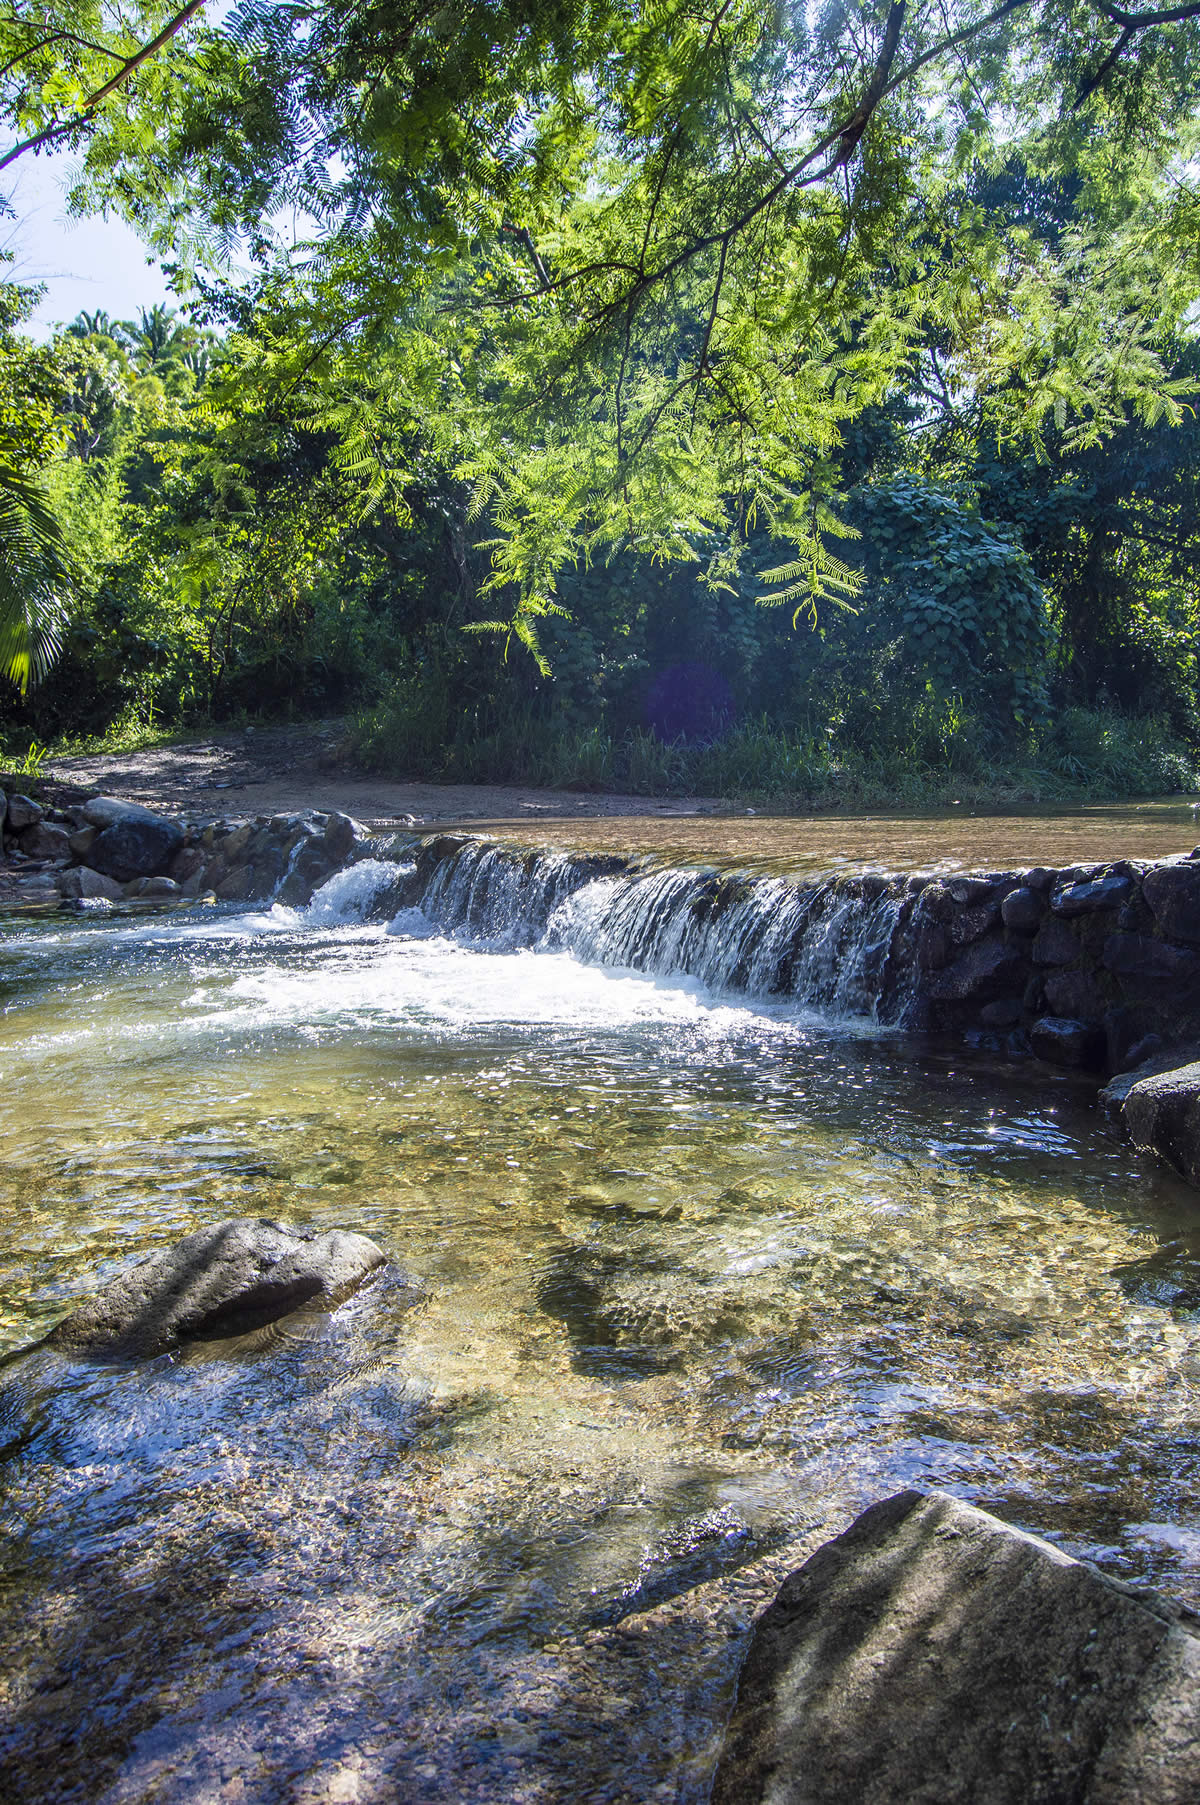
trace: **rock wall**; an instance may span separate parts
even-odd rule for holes
[[[893,950],[893,960],[909,973],[909,998],[903,1017],[909,1025],[964,1034],[975,1041],[1028,1050],[1054,1063],[1098,1071],[1121,1071],[1151,1056],[1166,1043],[1186,1041],[1200,1033],[1200,857],[1155,863],[1131,862],[938,879],[922,882]]]

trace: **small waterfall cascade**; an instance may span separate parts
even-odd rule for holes
[[[445,835],[395,850],[412,861],[402,900],[444,931],[507,947],[535,946],[568,951],[584,963],[694,978],[710,987],[764,997],[789,997],[836,1013],[894,1019],[905,1001],[895,952],[914,901],[907,880],[864,875],[811,879],[661,864],[651,859],[531,850]]]
[[[372,858],[364,858],[337,872],[315,891],[302,916],[307,926],[323,928],[344,926],[391,915],[402,899],[405,880],[412,874],[413,866],[405,867]]]

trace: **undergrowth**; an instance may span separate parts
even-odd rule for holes
[[[393,702],[357,719],[352,743],[363,765],[392,777],[503,784],[660,796],[690,795],[802,808],[1052,805],[1200,791],[1200,759],[1161,719],[1131,718],[1105,710],[1068,709],[1018,744],[999,744],[958,708],[945,709],[937,720],[917,719],[903,742],[873,749],[752,720],[709,743],[664,742],[642,728],[612,736],[599,727],[573,728],[542,720],[531,710],[513,714],[484,733],[465,721],[453,728]]]

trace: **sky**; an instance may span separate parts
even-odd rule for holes
[[[14,263],[0,269],[4,279],[46,285],[46,294],[26,328],[34,338],[46,339],[55,323],[67,323],[81,311],[105,310],[114,318],[135,318],[140,309],[171,298],[158,264],[147,261],[147,249],[131,229],[117,218],[68,220],[65,197],[73,160],[72,156],[23,157],[13,168],[14,181],[7,191],[17,219],[0,221],[0,246],[14,254]]]

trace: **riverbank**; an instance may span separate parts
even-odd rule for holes
[[[686,858],[777,860],[793,869],[840,871],[854,867],[942,871],[1093,862],[1123,858],[1156,859],[1189,852],[1200,838],[1200,827],[1190,794],[1128,802],[1078,803],[1056,809],[981,812],[962,799],[941,810],[880,810],[842,813],[757,810],[712,794],[671,798],[508,785],[405,781],[367,774],[344,759],[344,723],[336,721],[234,733],[125,751],[50,759],[44,766],[38,787],[52,803],[70,803],[99,790],[179,817],[256,816],[313,810],[343,812],[376,831],[402,826],[474,828],[539,844],[618,852],[658,852]]]

